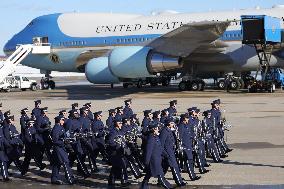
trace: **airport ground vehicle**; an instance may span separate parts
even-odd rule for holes
[[[253,85],[253,91],[258,90],[256,89],[265,90],[270,90],[273,84],[275,85],[275,88],[281,88],[284,84],[284,70],[280,68],[273,68],[273,67],[268,70],[266,74],[261,75],[260,79],[256,79],[259,78],[249,72],[245,73],[244,73],[239,77],[235,76],[231,76],[230,83],[229,81],[229,86],[230,90],[247,89],[252,87]],[[226,82],[225,78],[218,78],[217,81],[217,87],[220,89],[224,90],[226,87]]]
[[[228,78],[228,76],[220,78],[214,78],[214,84],[212,83],[206,83],[206,79],[200,78],[196,78],[194,79],[187,76],[182,78],[182,80],[179,84],[179,89],[182,91],[189,90],[196,91],[200,90],[204,90],[205,86],[209,84],[210,86],[214,86],[221,90],[225,90],[228,84],[229,89],[231,90],[235,90],[252,88],[251,90],[257,92],[254,90],[260,89],[258,90],[264,91],[271,90],[271,86],[273,88],[280,88],[284,86],[284,70],[280,68],[277,68],[271,67],[264,76],[264,75],[265,74],[256,76],[254,72],[246,72],[241,74],[240,76],[232,75]],[[261,77],[265,77],[264,79]],[[225,80],[230,79],[227,81]],[[272,85],[274,84],[275,86]]]
[[[31,91],[36,91],[38,88],[37,82],[35,80],[31,80],[26,77],[19,75],[15,75],[13,76],[9,76],[4,79],[0,84],[0,89],[1,91],[10,92],[11,89],[17,88],[22,90],[23,91],[27,90],[28,89],[33,90]]]
[[[266,73],[266,77],[265,80],[269,81],[273,81],[275,83],[276,87],[280,88],[280,87],[284,86],[284,70],[279,68],[271,68],[267,74]]]

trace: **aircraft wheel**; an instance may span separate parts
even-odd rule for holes
[[[200,91],[204,91],[205,87],[205,82],[202,80],[201,79],[199,85]]]
[[[158,85],[158,83],[153,81],[149,84],[153,87],[154,87]]]
[[[129,84],[128,86],[128,83],[123,83],[123,88],[128,88]]]
[[[194,80],[191,84],[191,90],[194,91],[199,91],[200,89],[200,87],[199,82],[195,81]]]
[[[219,89],[224,90],[226,86],[225,81],[226,80],[221,79],[223,80],[219,80],[217,84],[217,85]]]
[[[162,82],[162,86],[169,86],[169,82],[170,83],[168,79],[167,79]]]
[[[179,90],[182,91],[186,91],[188,89],[187,84],[186,82],[182,81],[179,83]]]
[[[142,88],[143,85],[142,80],[139,80],[137,84],[137,88]]]
[[[55,89],[55,82],[52,80],[50,80],[48,84],[49,86],[49,88],[54,89]]]
[[[245,87],[245,83],[243,79],[239,79],[240,89],[244,89]]]
[[[238,90],[240,87],[238,80],[235,79],[231,81],[230,84],[230,89],[234,90]]]

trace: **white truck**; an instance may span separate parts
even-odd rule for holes
[[[0,84],[0,90],[6,92],[10,92],[11,89],[21,89],[23,91],[27,91],[25,90],[29,89],[33,91],[36,91],[38,89],[38,85],[36,81],[35,80],[31,80],[24,76],[18,75],[12,75],[14,76],[9,76],[4,79]]]

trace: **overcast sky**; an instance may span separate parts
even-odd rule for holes
[[[13,35],[23,29],[34,17],[52,13],[60,13],[77,11],[78,12],[109,12],[132,13],[149,14],[154,11],[171,10],[182,12],[200,12],[224,10],[230,10],[248,8],[259,6],[263,8],[269,8],[277,4],[284,4],[284,0],[5,0],[0,3],[0,17],[1,21],[0,34],[0,55],[3,55],[3,46]]]

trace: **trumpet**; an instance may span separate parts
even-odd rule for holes
[[[226,114],[226,110],[221,110],[221,118],[220,123],[222,126],[223,130],[225,130],[229,131],[229,127],[230,128],[233,126],[227,123]]]
[[[125,137],[121,135],[119,135],[114,138],[114,142],[120,145],[122,148],[126,146],[125,141]]]

